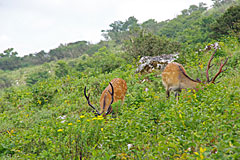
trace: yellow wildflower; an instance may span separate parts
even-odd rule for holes
[[[102,115],[100,115],[96,117],[100,118],[104,118],[103,117]]]
[[[57,132],[62,132],[64,130],[62,129],[58,129]]]
[[[42,105],[41,104],[41,101],[39,100],[38,99],[38,104]]]
[[[92,119],[92,120],[96,120],[99,119],[95,117],[93,118]]]
[[[179,115],[180,119],[182,119],[182,115],[180,113]]]
[[[97,117],[97,120],[103,120],[103,117],[101,115]]]
[[[82,122],[79,120],[77,120],[77,122]]]
[[[198,152],[194,152],[194,154],[199,156],[199,153]]]
[[[81,115],[80,118],[84,118],[85,116],[86,115]]]
[[[101,128],[101,131],[103,131],[103,128]]]
[[[69,126],[73,124],[72,123],[68,123]]]
[[[11,135],[12,136],[11,132],[7,131],[9,135]]]
[[[200,153],[202,153],[206,151],[206,148],[204,148],[200,147]]]

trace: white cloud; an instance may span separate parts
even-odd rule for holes
[[[21,55],[38,52],[42,50],[48,51],[49,49],[57,47],[61,43],[68,43],[81,40],[87,40],[95,43],[102,39],[101,34],[101,30],[108,29],[110,24],[118,20],[124,21],[131,16],[135,16],[141,23],[149,19],[153,19],[160,21],[173,18],[182,10],[187,8],[192,4],[197,4],[200,2],[205,2],[211,5],[211,0],[150,0],[123,0],[119,1],[115,0],[66,0],[8,0],[6,1],[1,1],[0,6],[0,18],[2,22],[0,26],[0,53],[4,50],[10,47],[14,48]]]

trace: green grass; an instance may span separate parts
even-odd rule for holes
[[[161,82],[161,77],[154,74],[146,75],[150,81],[143,82],[144,76],[135,73],[135,67],[129,64],[117,69],[110,73],[102,74],[82,73],[78,75],[73,74],[57,79],[53,77],[46,81],[40,82],[32,86],[25,86],[10,88],[3,92],[0,98],[0,159],[7,159],[127,159],[240,159],[240,122],[239,118],[240,110],[240,87],[239,61],[238,56],[231,56],[240,51],[238,43],[233,49],[228,46],[232,43],[226,43],[219,53],[223,53],[214,59],[213,63],[219,63],[220,59],[230,55],[228,70],[221,75],[218,79],[221,83],[206,85],[203,89],[196,93],[188,92],[182,92],[177,102],[172,94],[169,100],[166,99],[165,90]],[[87,86],[89,92],[91,92],[91,102],[97,107],[101,93],[108,84],[110,80],[117,77],[122,78],[127,82],[128,89],[124,103],[120,108],[118,115],[114,118],[110,115],[105,118],[99,117],[95,117],[92,113],[83,94],[84,87]],[[189,59],[184,66],[191,77],[200,76],[198,61]],[[206,62],[209,58],[210,53],[203,53],[200,59],[206,67]],[[218,67],[216,66],[210,74],[216,73]],[[129,144],[133,147],[128,148]],[[148,87],[148,91],[144,90]]]

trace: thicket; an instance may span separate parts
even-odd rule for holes
[[[130,40],[126,41],[125,42],[125,48],[128,55],[128,56],[133,58],[136,59],[140,57],[140,58],[144,56],[157,56],[163,54],[170,54],[175,53],[179,51],[181,46],[178,42],[175,42],[164,37],[162,37],[155,35],[150,32],[145,33],[143,29],[142,31],[139,31],[139,35],[131,38]]]

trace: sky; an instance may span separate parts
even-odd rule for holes
[[[96,43],[104,39],[100,30],[105,30],[110,29],[109,25],[115,21],[126,21],[129,17],[134,16],[140,24],[150,19],[154,19],[158,22],[173,18],[180,14],[182,10],[187,9],[193,4],[197,5],[201,2],[205,2],[209,8],[212,4],[212,0],[0,0],[0,53],[9,48],[14,48],[14,51],[18,52],[19,56],[23,56],[32,53],[36,53],[42,50],[46,52],[57,47],[61,44],[65,44],[78,41],[85,40],[92,43]]]

